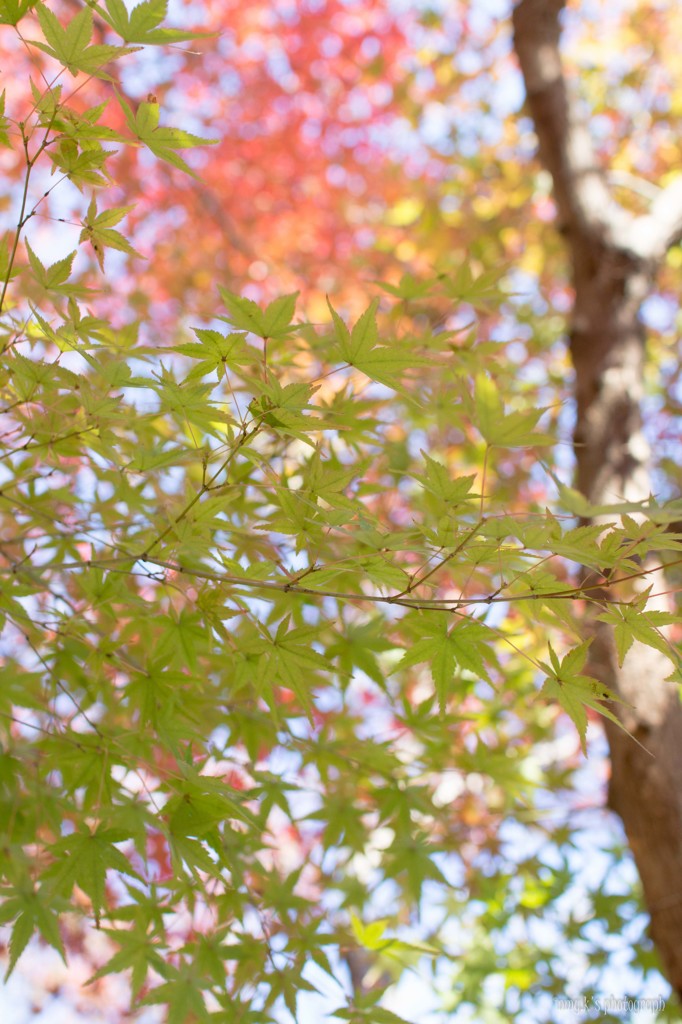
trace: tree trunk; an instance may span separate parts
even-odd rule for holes
[[[580,123],[566,83],[559,50],[560,18],[565,0],[520,0],[513,13],[514,45],[526,85],[527,103],[537,131],[540,159],[552,175],[560,225],[569,247],[575,296],[570,333],[570,350],[575,372],[576,425],[574,434],[578,489],[594,504],[645,500],[650,494],[650,452],[642,431],[641,406],[646,339],[639,318],[640,305],[653,285],[654,274],[668,247],[679,239],[682,226],[682,188],[678,182],[662,190],[646,216],[634,217],[616,204],[594,152],[586,126]],[[665,972],[677,996],[682,1000],[682,710],[676,685],[665,681],[672,667],[661,653],[635,642],[619,668],[610,626],[592,620],[588,625],[593,638],[590,672],[627,703],[613,708],[631,736],[607,722],[606,729],[611,755],[609,805],[620,815],[641,879],[653,937]]]

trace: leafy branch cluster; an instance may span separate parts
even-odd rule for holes
[[[94,977],[131,968],[133,996],[170,1006],[168,1020],[267,1021],[280,1000],[294,1013],[297,993],[310,988],[309,963],[335,978],[346,947],[379,948],[394,972],[440,947],[384,940],[385,925],[362,925],[373,914],[372,890],[390,881],[396,906],[418,907],[425,882],[447,885],[434,854],[449,855],[462,844],[461,826],[437,795],[446,765],[484,773],[486,793],[495,792],[499,817],[477,822],[487,842],[527,789],[524,761],[558,706],[571,715],[584,745],[589,712],[612,717],[607,690],[583,673],[588,648],[573,610],[589,601],[614,625],[621,661],[634,637],[666,653],[679,680],[679,655],[667,631],[679,620],[650,607],[649,556],[679,556],[681,541],[667,526],[681,517],[676,504],[593,508],[560,484],[558,510],[514,507],[500,482],[507,457],[518,449],[539,454],[556,441],[551,410],[521,408],[487,347],[471,334],[405,327],[403,317],[429,303],[503,301],[500,285],[465,274],[458,282],[403,280],[384,309],[375,300],[353,326],[331,306],[328,326],[296,321],[296,295],[283,295],[265,308],[220,286],[221,313],[162,350],[145,341],[144,325],[100,311],[93,267],[80,268],[76,250],[52,263],[41,260],[24,233],[64,180],[88,197],[78,234],[103,271],[107,249],[138,256],[119,226],[133,207],[106,205],[120,147],[144,147],[182,172],[195,173],[178,152],[203,142],[183,129],[164,127],[153,95],[134,108],[117,83],[114,67],[142,46],[180,42],[197,34],[164,28],[164,0],[146,0],[129,13],[122,0],[91,1],[64,22],[42,2],[0,0],[0,21],[36,59],[29,96],[2,98],[0,141],[24,167],[16,215],[1,249],[0,559],[3,673],[0,716],[1,921],[11,923],[10,971],[35,931],[65,957],[62,915],[77,913],[105,928],[117,951]],[[339,1011],[347,1020],[398,1020],[376,1006],[380,987]],[[435,449],[430,425],[435,409],[447,416],[452,446]],[[48,189],[33,190],[39,164],[56,177]],[[173,935],[165,918],[183,912],[192,925]],[[357,863],[372,848],[373,875],[369,887]],[[532,705],[523,734],[504,724]],[[567,650],[561,658],[545,640],[548,632]],[[379,825],[391,841],[372,847]],[[357,737],[376,729],[372,745]]]

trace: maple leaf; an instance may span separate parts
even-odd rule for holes
[[[560,662],[551,644],[548,645],[551,665],[539,662],[547,676],[541,692],[548,697],[556,700],[569,716],[578,730],[583,753],[587,755],[586,740],[587,718],[586,708],[590,708],[624,730],[623,725],[616,716],[603,702],[624,703],[602,683],[592,677],[582,674],[581,670],[586,662],[591,639],[572,649]]]
[[[79,242],[88,241],[94,250],[100,269],[104,270],[104,248],[111,248],[141,258],[140,254],[135,250],[126,237],[114,228],[134,207],[130,206],[119,208],[112,208],[98,213],[95,198],[93,197],[87,211],[86,218],[82,221],[83,229],[80,235]]]
[[[105,0],[105,9],[99,4],[93,4],[102,18],[128,43],[137,43],[145,45],[162,45],[197,38],[209,38],[216,33],[208,33],[161,27],[168,14],[168,0],[144,0],[133,7],[130,13],[123,0]]]
[[[32,44],[65,66],[75,78],[80,70],[99,78],[110,80],[110,76],[103,71],[104,65],[134,51],[140,47],[124,47],[101,44],[89,45],[93,32],[93,15],[90,7],[85,7],[75,15],[67,25],[63,26],[57,16],[40,0],[35,6],[39,22],[45,38],[45,42],[31,40]]]
[[[174,166],[194,178],[200,178],[175,151],[179,149],[194,148],[205,145],[215,145],[220,140],[201,138],[178,128],[160,126],[160,105],[153,97],[140,103],[135,113],[118,91],[117,97],[129,128],[137,140],[144,145],[158,158]]]

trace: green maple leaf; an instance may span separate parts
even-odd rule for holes
[[[72,252],[67,256],[46,268],[31,248],[27,240],[25,244],[34,279],[42,288],[67,294],[69,289],[66,283],[70,276],[76,252]]]
[[[93,31],[93,14],[89,7],[84,8],[64,27],[55,14],[41,2],[36,7],[39,22],[46,41],[30,41],[37,47],[58,61],[68,69],[74,77],[81,71],[107,80],[109,76],[102,71],[103,66],[121,56],[135,51],[140,47],[124,47],[108,45],[89,45]]]
[[[37,0],[0,0],[0,24],[8,24],[14,26],[35,6]]]
[[[122,234],[114,228],[135,206],[130,206],[109,209],[98,213],[94,196],[88,208],[85,220],[82,221],[83,227],[79,239],[79,243],[87,241],[92,245],[100,268],[104,270],[104,248],[111,248],[140,258],[144,258],[139,254]]]
[[[560,661],[551,644],[548,645],[551,665],[539,662],[547,676],[541,692],[551,699],[555,699],[566,712],[574,723],[578,731],[583,752],[587,754],[586,743],[587,715],[586,708],[590,708],[620,727],[624,728],[619,720],[602,702],[606,701],[624,703],[604,685],[592,677],[583,675],[581,671],[585,664],[591,640],[587,640],[572,650]]]
[[[91,899],[95,917],[97,921],[104,905],[106,874],[108,869],[137,878],[139,877],[127,858],[114,844],[124,841],[130,836],[118,830],[108,830],[99,825],[94,831],[84,828],[73,835],[57,841],[52,847],[52,851],[56,858],[56,884],[66,887],[70,891],[72,884],[77,884]]]
[[[238,329],[243,330],[261,337],[265,337],[265,324],[263,312],[255,301],[240,296],[220,286],[219,291],[229,315],[229,322]]]
[[[413,350],[404,347],[402,352],[395,343],[390,346],[380,345],[376,315],[378,307],[378,300],[374,300],[350,331],[327,298],[327,304],[331,314],[336,341],[336,348],[340,359],[363,373],[372,380],[399,392],[403,390],[401,378],[408,370],[417,366],[430,364],[429,360],[416,354]]]
[[[613,627],[618,656],[618,662],[621,667],[630,648],[636,640],[659,651],[677,664],[676,650],[661,632],[661,628],[679,621],[677,615],[660,610],[647,610],[645,606],[652,587],[649,587],[634,604],[613,606],[597,617],[602,621],[610,623]]]
[[[350,332],[331,305],[328,299],[327,304],[333,319],[339,351],[342,359],[354,366],[357,360],[367,356],[378,343],[378,330],[376,320],[376,314],[378,306],[378,300],[374,300],[358,320]]]
[[[459,624],[448,629],[445,623],[440,624],[436,633],[419,639],[403,655],[395,670],[403,669],[424,662],[429,664],[441,714],[445,713],[448,698],[454,693],[454,685],[458,678],[457,667],[462,668],[489,681],[489,677],[485,665],[485,659],[491,656],[489,645],[490,631],[484,624],[471,622]]]
[[[432,458],[423,449],[421,453],[425,463],[426,471],[425,475],[417,478],[426,490],[449,505],[457,506],[467,502],[477,496],[469,494],[476,478],[474,474],[453,479],[449,471],[443,464]]]
[[[210,1020],[201,992],[203,979],[198,978],[190,968],[186,968],[172,979],[151,990],[141,1001],[145,1004],[168,1004],[167,1024],[185,1024],[190,1020],[201,1022]]]
[[[476,426],[488,444],[506,447],[527,447],[554,444],[556,440],[549,435],[535,432],[536,423],[545,410],[537,409],[507,413],[497,385],[488,374],[478,373],[475,380],[474,404],[476,415]]]
[[[268,305],[264,313],[264,323],[265,337],[272,338],[286,336],[296,327],[292,323],[299,291],[286,295],[280,296]]]
[[[202,377],[216,370],[219,380],[229,370],[238,371],[243,366],[251,365],[255,362],[256,354],[251,346],[248,346],[242,333],[232,333],[226,336],[213,329],[192,328],[199,341],[189,342],[174,347],[175,352],[201,361],[190,372],[185,379],[189,381]]]
[[[130,14],[123,0],[105,0],[106,10],[99,5],[94,5],[101,17],[127,42],[145,44],[167,44],[195,38],[209,37],[217,34],[161,27],[168,13],[168,0],[145,0],[134,7]]]
[[[56,949],[62,959],[66,964],[66,957],[58,926],[58,918],[55,912],[53,894],[46,885],[39,888],[27,885],[19,885],[13,891],[13,895],[4,898],[0,908],[0,923],[14,921],[9,943],[9,960],[5,980],[10,976],[19,958],[36,930],[49,945]]]
[[[117,97],[129,128],[138,140],[160,159],[171,164],[194,178],[200,178],[174,150],[192,148],[206,145],[218,144],[219,140],[201,138],[178,128],[159,126],[160,114],[159,105],[153,97],[139,104],[136,113],[118,92]]]
[[[133,997],[137,995],[144,985],[149,970],[153,968],[162,978],[168,973],[166,960],[161,942],[150,935],[133,930],[129,931],[121,929],[101,929],[122,948],[89,978],[86,984],[90,985],[106,975],[131,970],[131,986]]]
[[[276,338],[285,337],[297,328],[292,324],[298,292],[280,296],[272,302],[263,310],[253,301],[238,295],[223,287],[218,288],[229,314],[228,322],[239,329],[252,333],[262,338]]]

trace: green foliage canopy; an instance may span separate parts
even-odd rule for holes
[[[118,149],[140,145],[181,172],[196,173],[177,151],[205,144],[183,128],[167,127],[154,97],[134,107],[115,86],[115,69],[137,49],[192,36],[162,27],[165,4],[147,0],[129,14],[120,0],[88,3],[69,21],[39,3],[4,1],[0,19],[57,66],[55,77],[2,99],[1,142],[24,165],[13,225],[0,247],[2,452],[0,565],[3,669],[0,696],[0,859],[3,881],[0,920],[10,925],[10,972],[35,932],[65,958],[64,915],[108,934],[113,956],[93,976],[130,970],[133,1000],[169,1005],[168,1020],[268,1021],[282,1002],[295,1015],[297,993],[310,989],[309,964],[336,978],[340,954],[359,946],[377,956],[388,973],[375,990],[341,1000],[338,1017],[356,1021],[399,1020],[376,1004],[386,984],[420,959],[449,954],[440,924],[417,938],[409,927],[429,885],[445,919],[464,912],[446,866],[456,860],[484,904],[481,975],[499,970],[511,985],[553,987],[534,955],[502,967],[488,937],[512,912],[501,905],[496,919],[484,858],[498,856],[501,824],[534,807],[533,751],[563,710],[573,720],[584,751],[589,714],[612,716],[603,686],[583,672],[587,651],[578,612],[591,602],[615,626],[621,658],[634,636],[668,654],[677,680],[680,656],[664,632],[675,618],[647,610],[643,559],[652,552],[676,560],[681,543],[666,527],[681,514],[675,503],[593,509],[557,480],[554,508],[522,502],[506,483],[509,460],[530,453],[525,474],[552,467],[558,411],[539,407],[531,386],[515,380],[498,346],[468,332],[423,327],[427,312],[505,301],[504,279],[471,273],[388,286],[353,324],[331,305],[329,323],[312,325],[296,314],[296,295],[283,295],[264,308],[215,282],[215,316],[157,348],[128,311],[108,313],[75,251],[49,264],[26,242],[25,229],[49,193],[32,189],[39,168],[70,182],[85,196],[80,242],[105,272],[108,251],[137,256],[121,225],[132,208],[110,206]],[[566,887],[561,871],[544,884],[528,861],[516,908],[547,905]],[[471,957],[461,979],[460,998],[475,1000],[477,969]],[[556,790],[570,780],[571,766],[549,765],[543,783]],[[442,799],[448,773],[481,781]],[[94,18],[104,22],[119,42],[93,44]],[[123,116],[119,128],[106,119],[117,104]]]

